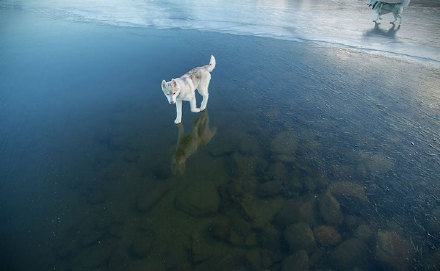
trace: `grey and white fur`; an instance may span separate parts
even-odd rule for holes
[[[395,24],[396,20],[399,19],[399,23],[400,25],[402,21],[402,17],[401,15],[403,11],[403,8],[409,5],[410,1],[411,0],[404,0],[400,3],[389,3],[384,1],[370,0],[368,4],[376,13],[377,15],[376,19],[372,22],[379,23],[377,22],[383,18],[379,17],[384,14],[391,13],[393,14],[394,18],[395,19],[389,23],[394,24]]]
[[[215,57],[211,55],[209,64],[200,67],[196,67],[180,77],[167,82],[164,79],[161,84],[162,90],[167,99],[170,104],[176,104],[176,115],[175,124],[181,123],[182,113],[182,101],[189,101],[191,110],[193,112],[199,112],[206,109],[209,96],[209,92],[208,89],[211,78],[210,72],[212,72],[216,65]],[[200,108],[197,109],[195,92],[196,88],[203,99]]]

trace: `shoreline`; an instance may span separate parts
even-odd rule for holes
[[[70,23],[89,24],[96,26],[109,27],[113,27],[117,29],[121,29],[137,31],[193,31],[203,33],[209,33],[223,35],[239,36],[253,38],[258,38],[288,42],[293,42],[309,44],[330,48],[342,49],[366,54],[394,59],[411,64],[418,64],[428,68],[440,69],[440,48],[427,47],[433,50],[438,49],[439,59],[432,58],[427,56],[421,56],[403,52],[395,52],[380,48],[363,47],[359,45],[351,44],[347,44],[336,41],[335,42],[310,38],[301,37],[271,36],[263,33],[261,34],[245,33],[234,33],[233,31],[223,30],[205,29],[178,27],[160,27],[148,25],[134,25],[126,24],[126,25],[89,19],[66,18],[59,14],[55,16],[38,11],[28,10],[24,9],[19,11],[30,13],[39,17],[55,21],[59,20]],[[2,10],[8,11],[7,8]]]

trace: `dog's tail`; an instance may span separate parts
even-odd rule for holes
[[[216,65],[216,61],[213,55],[211,55],[210,61],[208,65],[205,66],[208,71],[211,72],[213,71]]]

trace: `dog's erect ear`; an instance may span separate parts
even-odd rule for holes
[[[176,87],[177,85],[177,83],[175,79],[172,79],[172,83],[173,87]]]
[[[166,82],[164,79],[161,84],[163,90],[166,86]]]

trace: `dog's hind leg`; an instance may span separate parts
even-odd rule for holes
[[[201,96],[202,94],[203,99],[201,103],[200,110],[202,111],[206,109],[208,100],[209,98],[209,93],[208,89],[211,77],[212,76],[208,73],[204,79],[204,80],[201,81],[198,87],[198,91]]]
[[[394,25],[398,18],[400,19],[399,22],[400,23],[401,22],[401,18],[399,14],[394,12],[393,11],[394,20],[389,23]]]
[[[196,100],[195,96],[189,101],[190,103],[191,112],[199,112],[202,110],[199,108],[197,108],[196,104]]]
[[[200,110],[202,111],[206,109],[207,104],[209,96],[209,94],[207,93],[204,95],[202,95],[203,99],[201,103],[201,105]]]
[[[380,19],[379,15],[379,11],[377,10],[376,9],[377,16],[375,20],[373,20],[373,22],[378,23],[378,22]]]

